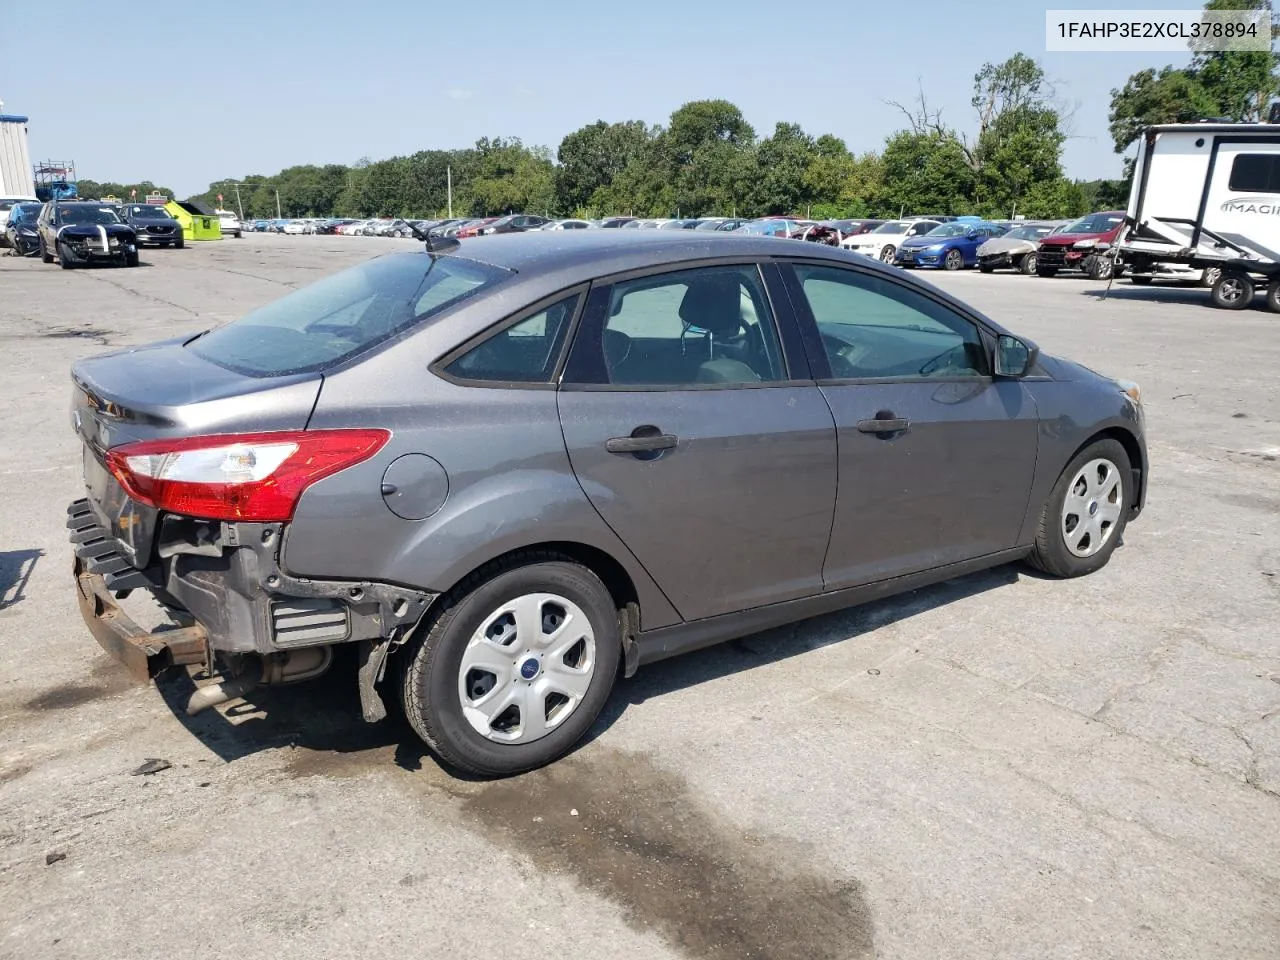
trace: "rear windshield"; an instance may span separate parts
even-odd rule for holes
[[[191,342],[188,348],[204,359],[249,376],[266,377],[314,371],[335,365],[367,350],[406,329],[488,289],[513,274],[504,269],[452,256],[431,259],[424,253],[404,253],[374,259],[316,282]]]

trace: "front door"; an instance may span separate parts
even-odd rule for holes
[[[835,501],[836,443],[832,414],[814,382],[790,379],[777,323],[757,265],[706,266],[622,281],[592,290],[558,394],[560,419],[573,468],[593,506],[630,549],[685,619],[691,620],[819,593]]]
[[[840,266],[797,264],[793,269],[801,323],[816,323],[823,353],[813,361],[830,367],[819,382],[835,416],[839,447],[839,493],[824,577],[829,590],[934,568],[1015,547],[1026,511],[1036,455],[1038,421],[1032,398],[1019,382],[991,378],[987,350],[977,324],[946,304],[896,279]]]

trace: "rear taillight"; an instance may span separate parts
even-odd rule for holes
[[[375,430],[330,430],[222,435],[137,442],[108,450],[106,465],[132,498],[162,510],[205,519],[274,522],[289,520],[303,491],[313,483],[370,458],[389,440],[389,431]]]

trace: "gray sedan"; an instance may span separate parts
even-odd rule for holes
[[[1144,503],[1148,466],[1139,389],[1053,356],[934,287],[838,248],[698,231],[570,231],[429,242],[425,251],[390,254],[330,277],[214,331],[84,360],[74,365],[73,422],[83,442],[84,496],[68,508],[81,612],[95,639],[142,678],[189,663],[221,674],[191,696],[190,713],[262,685],[304,681],[329,669],[336,644],[358,646],[357,682],[366,719],[382,719],[387,696],[400,700],[412,727],[446,764],[480,775],[504,775],[546,764],[570,750],[594,722],[619,675],[684,651],[1011,561],[1026,560],[1056,577],[1088,574],[1105,565]],[[148,589],[173,616],[174,629],[145,632],[115,602],[132,589]]]

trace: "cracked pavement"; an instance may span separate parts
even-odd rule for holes
[[[1116,282],[1105,302],[1093,281],[963,273],[928,277],[1051,351],[1142,384],[1153,467],[1148,507],[1106,569],[1091,577],[1060,583],[1012,566],[764,633],[651,667],[619,685],[589,744],[550,769],[496,785],[455,780],[439,769],[399,723],[362,724],[349,663],[314,684],[279,690],[190,719],[182,711],[189,680],[137,686],[98,650],[77,615],[62,518],[78,487],[78,448],[67,423],[69,362],[104,348],[173,336],[225,321],[337,268],[412,242],[358,238],[255,236],[144,254],[144,269],[62,271],[34,260],[0,259],[0,590],[0,958],[269,956],[287,958],[513,952],[533,957],[1082,958],[1275,958],[1280,942],[1280,357],[1280,318],[1263,310],[1213,311],[1204,291]],[[152,756],[173,764],[152,776],[129,775]]]

